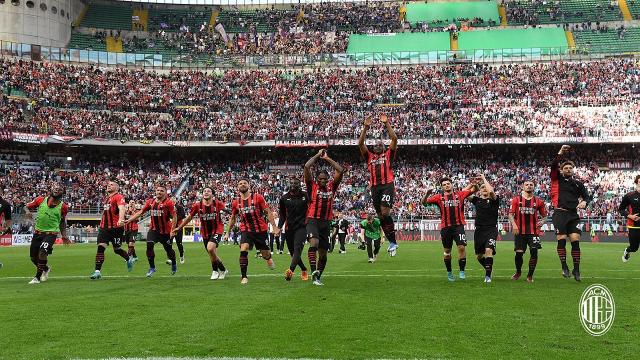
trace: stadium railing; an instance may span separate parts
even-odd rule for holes
[[[226,56],[204,55],[195,56],[190,54],[174,55],[131,53],[120,53],[62,48],[18,43],[0,40],[0,57],[14,57],[38,61],[42,60],[72,63],[83,63],[104,66],[139,67],[161,69],[192,68],[247,67],[290,66],[359,66],[382,65],[443,64],[471,62],[505,63],[542,61],[603,59],[608,56],[617,55],[638,56],[640,52],[629,52],[615,46],[607,46],[584,48],[571,48],[565,47],[543,48],[452,50],[421,52],[362,53],[279,55],[230,55]]]

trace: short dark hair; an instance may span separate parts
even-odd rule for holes
[[[155,188],[159,188],[160,187],[165,189],[165,190],[167,189],[166,185],[165,185],[161,183],[156,183],[155,186]]]
[[[240,177],[242,178],[238,179],[237,183],[241,182],[242,181],[246,181],[250,186],[251,184],[251,180],[247,177]]]
[[[570,166],[575,167],[575,163],[573,161],[567,160],[568,161],[564,161],[561,165],[561,169],[562,168],[567,165],[572,165]]]
[[[640,179],[640,174],[636,175],[636,176],[634,180],[634,184],[637,184]]]
[[[118,179],[114,177],[110,177],[112,178],[109,178],[109,182],[112,182],[119,186],[120,185]]]
[[[323,174],[325,174],[328,178],[329,176],[329,172],[327,170],[321,169],[323,170],[318,170],[316,173],[316,178]]]
[[[452,180],[448,177],[442,177],[440,180],[440,185],[442,185],[442,183],[447,181],[452,183]]]
[[[52,191],[55,186],[60,187],[62,190],[62,195],[66,195],[66,187],[64,187],[61,183],[57,182],[53,182],[51,186],[51,189]]]

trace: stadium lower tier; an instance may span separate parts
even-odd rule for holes
[[[18,138],[26,134],[37,134],[61,137],[68,141],[87,139],[104,139],[125,141],[186,141],[193,142],[212,141],[224,142],[263,141],[287,141],[306,140],[318,142],[341,139],[357,140],[364,118],[378,118],[383,113],[390,117],[396,132],[401,138],[420,139],[536,138],[530,141],[546,142],[548,138],[561,137],[594,137],[604,141],[611,136],[640,136],[640,103],[614,106],[543,108],[527,106],[503,107],[485,106],[476,108],[411,111],[405,106],[373,109],[369,111],[301,112],[276,111],[272,112],[246,111],[230,113],[199,108],[176,109],[170,113],[154,112],[131,112],[38,106],[23,100],[0,101],[0,110],[5,114],[0,117],[0,121],[13,138]],[[382,124],[376,123],[371,131],[377,135],[383,131]]]

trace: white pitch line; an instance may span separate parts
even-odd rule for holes
[[[436,272],[440,272],[444,270],[438,269],[381,269],[383,270],[377,269],[376,272]],[[603,270],[598,270],[598,272],[640,272],[640,269],[605,269]],[[371,272],[371,270],[344,270],[337,273],[367,273]],[[536,268],[535,272],[542,271],[561,271],[560,269],[542,268]],[[466,268],[466,271],[484,271],[484,269]],[[494,271],[510,271],[505,269],[494,269]]]

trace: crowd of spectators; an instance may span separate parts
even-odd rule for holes
[[[308,140],[323,141],[329,139],[354,139],[359,136],[362,120],[366,117],[376,118],[380,112],[365,112],[339,111],[328,114],[320,112],[299,112],[276,114],[263,113],[252,110],[230,113],[195,108],[177,109],[172,113],[142,112],[129,112],[98,110],[66,109],[43,106],[32,106],[24,101],[0,101],[0,109],[8,114],[0,120],[0,125],[6,130],[23,133],[38,133],[71,137],[79,139],[97,139],[136,140],[221,141]],[[418,112],[404,112],[400,109],[385,109],[398,135],[402,138],[461,138],[530,137],[598,137],[640,135],[640,103],[626,106],[588,107],[535,109],[530,107],[514,107],[498,108],[488,107]],[[382,136],[382,127],[376,126],[372,131],[374,137]]]
[[[636,60],[622,59],[610,59],[601,61],[490,65],[482,64],[450,66],[423,66],[396,68],[379,67],[359,69],[275,70],[232,70],[211,73],[196,71],[155,72],[144,70],[98,68],[93,66],[85,66],[6,60],[0,61],[0,86],[7,84],[24,91],[29,98],[37,99],[43,105],[127,111],[156,111],[169,112],[177,105],[203,106],[227,112],[250,109],[262,112],[287,111],[369,111],[381,104],[402,103],[411,111],[419,111],[474,107],[486,105],[547,107],[552,106],[606,105],[628,102],[640,98],[640,65]]]
[[[232,70],[209,73],[198,71],[155,72],[142,70],[116,69],[24,61],[0,60],[0,88],[25,94],[25,100],[0,99],[2,127],[17,131],[89,138],[231,141],[238,140],[356,138],[363,119],[384,112],[389,114],[401,137],[581,136],[625,135],[637,133],[640,108],[640,64],[634,60],[609,59],[582,63],[561,62],[545,64],[422,66],[401,68],[319,69],[311,71],[267,70]]]
[[[229,35],[228,41],[224,41],[219,33],[209,31],[207,26],[203,28],[194,30],[188,27],[179,32],[170,32],[163,30],[152,32],[146,37],[135,35],[129,35],[122,38],[124,51],[132,53],[147,53],[180,56],[190,56],[195,59],[216,56],[239,55],[268,55],[283,54],[287,55],[302,54],[333,54],[346,52],[348,39],[348,33],[341,31],[333,32],[308,31],[261,33],[255,32]]]
[[[243,9],[231,6],[214,10],[209,7],[186,7],[180,10],[152,11],[148,33],[140,23],[134,23],[134,33],[122,35],[111,30],[111,35],[123,40],[123,48],[126,52],[171,55],[186,57],[209,58],[213,56],[231,55],[316,54],[324,53],[333,54],[346,52],[349,34],[397,33],[408,32],[449,31],[456,37],[459,26],[463,31],[471,27],[493,27],[499,25],[495,20],[478,17],[453,17],[409,24],[404,18],[406,14],[405,2],[396,1],[373,1],[369,2],[331,2],[308,4],[273,5],[269,8]],[[532,26],[548,23],[557,23],[567,27],[569,23],[596,22],[623,20],[616,0],[589,4],[583,8],[575,0],[563,5],[563,1],[526,0],[504,1],[506,16],[510,24]],[[94,32],[95,41],[105,44],[105,31]],[[211,13],[218,13],[215,23],[210,23]],[[620,40],[624,40],[625,30],[619,29]]]
[[[300,28],[304,31],[321,32],[330,32],[340,30],[355,33],[386,33],[397,32],[402,26],[400,19],[400,2],[383,2],[374,1],[370,2],[332,2],[309,4],[293,4],[287,9],[273,7],[269,9],[261,9],[253,11],[241,11],[237,9],[223,9],[220,21],[227,30],[251,33],[253,28],[265,27],[270,29],[290,31],[295,28]]]
[[[147,161],[143,158],[124,158],[116,160],[106,157],[85,157],[79,160],[68,160],[63,156],[49,156],[38,159],[31,156],[25,161],[24,157],[5,155],[0,162],[0,189],[4,190],[2,196],[13,204],[14,212],[22,212],[24,205],[40,195],[49,193],[51,182],[58,182],[66,188],[65,198],[74,212],[96,212],[101,209],[107,181],[111,179],[118,179],[121,193],[128,199],[141,201],[147,198],[153,193],[155,184],[159,182],[165,184],[169,191],[176,191],[189,171],[187,163],[179,161],[165,161],[159,160]]]
[[[175,54],[199,57],[231,55],[248,55],[345,53],[350,33],[388,33],[400,31],[402,26],[399,10],[399,3],[374,2],[372,3],[337,3],[293,5],[288,9],[275,8],[246,11],[231,8],[223,10],[219,17],[219,23],[210,24],[196,20],[204,18],[202,11],[194,10],[187,13],[168,13],[158,17],[150,26],[150,31],[146,34],[134,33],[117,37],[123,40],[123,48],[126,52],[164,54]],[[222,25],[226,39],[218,29],[217,25]]]

